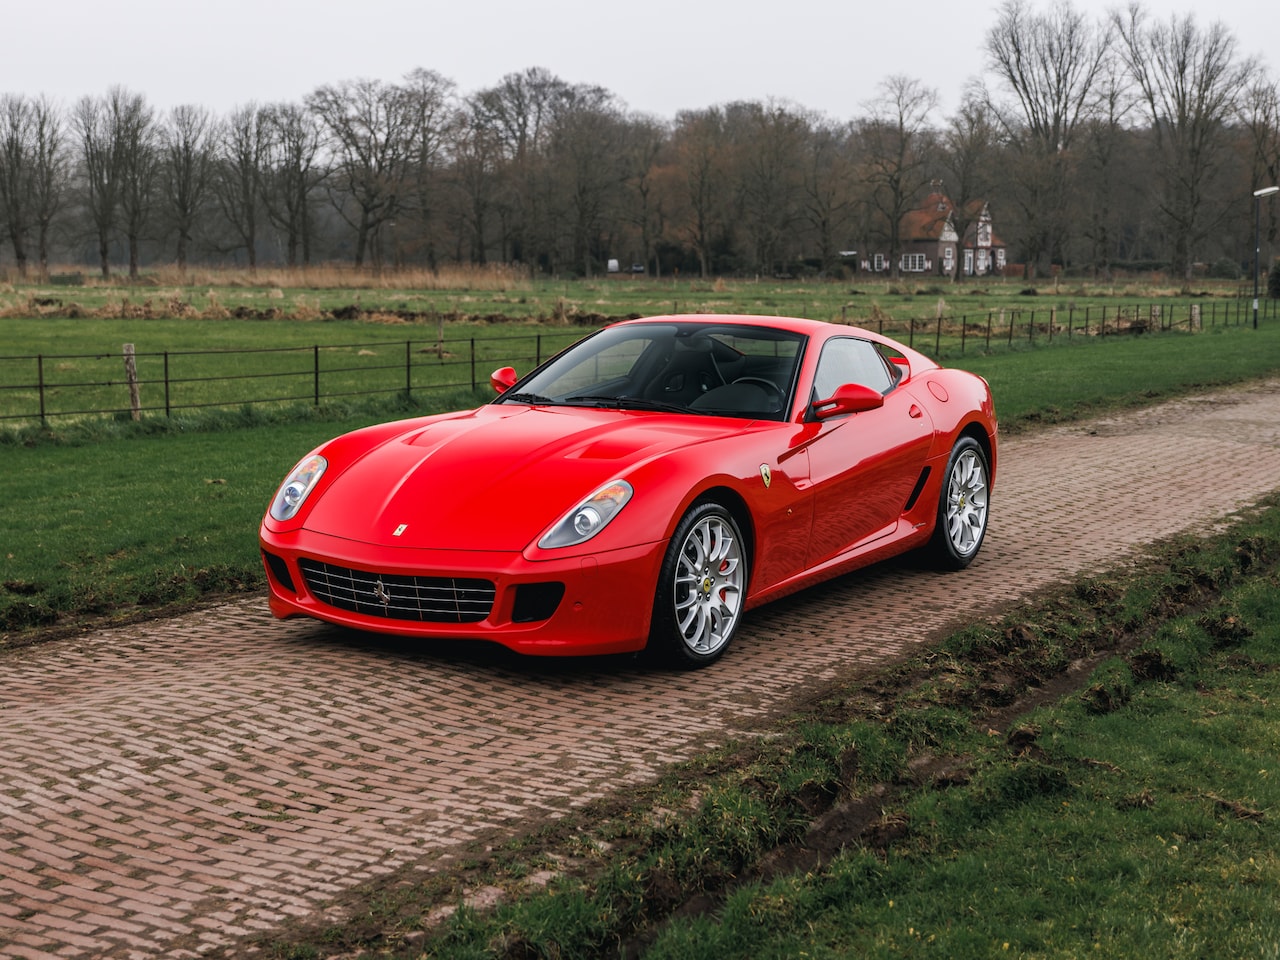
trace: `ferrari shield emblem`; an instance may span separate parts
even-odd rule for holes
[[[408,524],[401,523],[397,526],[393,533],[393,536],[398,537],[402,535],[407,528]]]
[[[771,474],[771,470],[768,464],[760,464],[760,473],[766,489],[770,487],[772,478]]]

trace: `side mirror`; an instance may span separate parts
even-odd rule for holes
[[[516,372],[513,367],[507,366],[493,371],[490,378],[490,383],[495,392],[500,394],[511,388],[518,380]]]
[[[812,414],[819,420],[840,415],[863,412],[879,408],[884,405],[884,397],[878,392],[862,384],[844,384],[836,389],[835,393],[827,399],[815,401],[811,407]]]

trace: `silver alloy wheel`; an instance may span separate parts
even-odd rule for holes
[[[686,648],[703,657],[714,654],[731,638],[742,611],[744,587],[743,578],[744,568],[742,546],[734,530],[722,516],[711,514],[700,519],[689,531],[680,548],[675,569],[673,598],[676,629]]]
[[[988,516],[988,486],[985,462],[975,447],[961,450],[954,462],[948,478],[945,503],[945,519],[948,538],[955,553],[961,557],[967,557],[976,551],[982,540]]]

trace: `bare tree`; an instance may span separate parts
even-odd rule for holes
[[[1251,160],[1250,183],[1251,191],[1280,184],[1280,92],[1275,81],[1259,76],[1244,90],[1239,110],[1240,120],[1249,138]],[[1275,243],[1277,236],[1276,204],[1269,202],[1266,206],[1266,227],[1262,234],[1269,247]]]
[[[31,106],[24,96],[5,94],[0,99],[0,223],[4,224],[14,251],[20,277],[26,279],[28,266],[27,243],[30,226],[29,199],[32,161],[30,144]]]
[[[503,159],[501,173],[504,183],[499,211],[504,220],[509,260],[535,262],[550,255],[555,226],[542,209],[547,193],[548,167],[546,160],[547,141],[554,118],[569,94],[569,85],[543,68],[535,67],[521,72],[508,74],[494,87],[481,91],[474,102],[485,113],[487,126],[496,133],[502,146]]]
[[[810,118],[808,134],[802,146],[802,215],[808,222],[816,238],[824,275],[831,275],[837,268],[841,243],[848,229],[855,202],[856,163],[852,148],[853,133],[850,125],[834,123],[821,118]]]
[[[659,158],[668,144],[668,132],[666,126],[656,119],[649,117],[636,117],[631,120],[624,150],[625,176],[625,194],[623,200],[626,220],[639,233],[640,259],[656,276],[661,274],[661,266],[656,253],[656,244],[664,229],[663,197],[658,187],[660,175]]]
[[[767,272],[782,272],[788,259],[787,239],[799,216],[801,152],[807,129],[806,119],[793,105],[779,101],[732,103],[726,110],[729,131],[734,141],[734,164],[741,205],[743,226],[751,240],[751,259],[755,269]]]
[[[489,231],[497,207],[502,148],[499,135],[490,114],[476,98],[472,96],[459,110],[451,127],[454,132],[452,148],[451,181],[458,201],[455,207],[463,228],[458,232],[467,238],[470,261],[483,264],[488,261],[490,236]]]
[[[404,86],[409,99],[408,107],[414,115],[414,139],[410,149],[411,182],[405,204],[416,233],[411,239],[414,248],[424,256],[428,264],[434,268],[437,258],[432,222],[437,206],[437,193],[443,180],[442,169],[447,159],[447,150],[455,117],[455,84],[435,71],[417,68],[406,77]],[[403,237],[403,231],[397,231],[397,242]]]
[[[145,185],[147,158],[142,155],[151,119],[151,112],[140,95],[135,95],[118,86],[110,89],[103,98],[84,97],[77,103],[72,115],[72,125],[78,138],[84,181],[84,201],[96,235],[102,277],[109,278],[111,244],[125,201],[126,193],[131,193],[131,219],[143,213],[144,199],[139,192]],[[141,218],[132,220],[126,231],[132,241],[136,241]],[[136,251],[131,244],[131,270],[136,272]]]
[[[1208,209],[1205,190],[1220,168],[1226,153],[1225,124],[1235,116],[1238,93],[1245,89],[1255,64],[1237,59],[1235,39],[1219,21],[1202,30],[1192,15],[1170,17],[1166,22],[1151,22],[1141,5],[1134,3],[1123,13],[1113,14],[1113,23],[1122,41],[1121,53],[1139,89],[1153,131],[1157,159],[1156,174],[1161,195],[1158,203],[1172,234],[1173,272],[1189,281],[1196,249],[1223,212]]]
[[[176,261],[179,271],[185,271],[193,235],[209,194],[214,168],[213,137],[215,126],[210,113],[202,107],[183,105],[173,108],[161,133],[165,159],[162,176],[164,195],[167,209],[177,236]]]
[[[1106,33],[1088,22],[1069,1],[1053,4],[1046,15],[1034,15],[1023,0],[1005,0],[998,23],[987,33],[986,48],[990,63],[1010,97],[1005,103],[991,102],[1005,138],[1016,156],[1011,183],[1025,222],[1024,246],[1032,277],[1038,272],[1044,257],[1061,258],[1067,232],[1067,209],[1075,167],[1076,136],[1094,105],[1094,87],[1104,63],[1109,43]]]
[[[50,231],[53,219],[59,210],[66,187],[67,169],[61,116],[57,108],[46,97],[28,98],[14,94],[4,94],[0,99],[0,220],[6,224],[20,276],[24,278],[28,275],[31,233],[35,232],[37,259],[42,273],[47,270]]]
[[[870,189],[870,203],[876,212],[889,253],[891,277],[898,278],[904,239],[901,235],[903,217],[917,206],[934,178],[934,166],[937,153],[937,137],[928,120],[938,104],[936,91],[909,77],[898,75],[889,78],[881,86],[882,97],[868,105],[870,116],[859,125],[860,148],[865,156],[863,178]]]
[[[291,267],[310,263],[312,243],[312,209],[314,195],[328,173],[320,157],[324,136],[316,117],[300,105],[287,103],[270,106],[263,111],[264,137],[260,173],[261,197],[269,220],[285,235],[286,262]]]
[[[263,165],[268,143],[268,132],[265,111],[256,104],[251,103],[234,109],[221,126],[217,137],[215,174],[213,183],[214,195],[236,238],[233,249],[244,248],[249,268],[252,272],[257,267],[259,211]]]
[[[104,101],[96,98],[85,97],[77,102],[72,115],[72,124],[79,142],[84,188],[84,204],[92,221],[98,248],[101,276],[106,279],[110,274],[110,241],[115,222],[118,181],[112,147],[113,140],[110,128],[110,118]]]
[[[1096,276],[1106,280],[1111,278],[1113,250],[1120,229],[1117,220],[1117,207],[1122,194],[1131,195],[1138,192],[1138,184],[1124,182],[1123,148],[1132,140],[1124,124],[1134,105],[1129,83],[1115,56],[1108,56],[1097,83],[1097,109],[1083,127],[1082,180],[1089,188],[1075,192],[1079,199],[1077,219],[1083,224],[1082,234],[1089,245],[1088,259]]]
[[[404,87],[375,80],[355,80],[320,87],[306,97],[307,106],[325,126],[333,154],[333,176],[328,180],[331,200],[338,213],[355,231],[354,266],[362,267],[368,253],[378,254],[370,245],[380,227],[398,215],[411,188],[412,165],[418,132],[418,114],[413,99]]]
[[[47,274],[50,255],[51,235],[55,219],[60,213],[69,185],[69,159],[61,110],[43,96],[34,101],[33,153],[35,173],[33,184],[37,235],[37,256],[42,276]]]
[[[120,181],[119,197],[128,255],[130,279],[136,279],[139,274],[142,240],[150,225],[156,196],[160,163],[159,134],[153,109],[147,105],[143,95],[124,95],[118,114],[118,150]]]
[[[626,124],[619,106],[613,96],[601,87],[582,85],[569,88],[551,122],[547,147],[550,176],[546,182],[554,188],[548,195],[545,209],[551,222],[563,224],[567,247],[553,248],[557,256],[564,256],[587,276],[592,276],[594,262],[602,258],[606,244],[599,243],[599,234],[610,199],[617,196],[627,175],[625,160]]]
[[[706,278],[711,271],[712,249],[716,238],[728,228],[728,162],[729,146],[723,109],[717,107],[699,111],[689,111],[678,114],[673,136],[674,162],[683,175],[677,178],[680,184],[675,199],[676,214],[673,226],[681,243],[691,248],[698,260],[701,277]]]

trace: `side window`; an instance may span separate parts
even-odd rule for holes
[[[893,386],[894,380],[883,357],[874,345],[868,341],[852,338],[830,339],[823,348],[814,382],[815,399],[823,399],[832,395],[839,386],[849,383],[862,384],[884,394]]]

